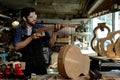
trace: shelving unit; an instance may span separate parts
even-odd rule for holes
[[[71,37],[60,37],[59,39],[58,37],[54,46],[54,50],[57,51],[59,51],[62,46],[71,44],[72,40],[71,41]]]
[[[77,38],[82,38],[83,40],[84,42],[84,40],[87,41],[88,41],[89,37],[91,34],[90,32],[76,32],[72,35],[75,36],[79,37]]]

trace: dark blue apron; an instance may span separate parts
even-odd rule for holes
[[[27,46],[20,50],[20,51],[22,54],[22,61],[25,61],[26,63],[25,72],[24,72],[26,76],[31,75],[31,73],[34,73],[42,75],[47,73],[46,67],[47,68],[45,63],[45,59],[43,53],[43,47],[40,45],[42,44],[40,39],[34,39],[33,41],[32,39],[32,43],[31,41]],[[24,40],[28,37],[30,37],[25,35],[23,37],[22,35],[22,40]]]

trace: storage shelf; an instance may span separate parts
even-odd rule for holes
[[[72,35],[77,36],[88,36],[92,34],[89,32],[77,32]]]

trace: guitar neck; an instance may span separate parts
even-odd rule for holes
[[[55,26],[54,25],[52,26],[44,26],[46,27],[36,29],[36,32],[39,33],[43,31],[50,30],[54,30]],[[77,26],[74,24],[61,24],[62,28],[68,27],[72,28],[76,28]]]

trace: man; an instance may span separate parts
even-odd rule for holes
[[[25,72],[25,76],[28,76],[32,74],[30,73],[34,73],[42,75],[47,73],[46,67],[45,60],[43,53],[43,47],[47,47],[51,48],[54,44],[56,39],[57,32],[61,29],[61,26],[60,25],[56,25],[53,31],[51,37],[47,31],[43,31],[39,33],[36,33],[35,31],[36,29],[44,27],[44,26],[40,24],[36,24],[36,20],[37,16],[34,8],[28,7],[21,9],[21,16],[23,23],[21,25],[16,28],[14,38],[14,45],[16,50],[21,52],[22,56],[22,61],[25,61],[26,63],[26,68],[24,74]]]

